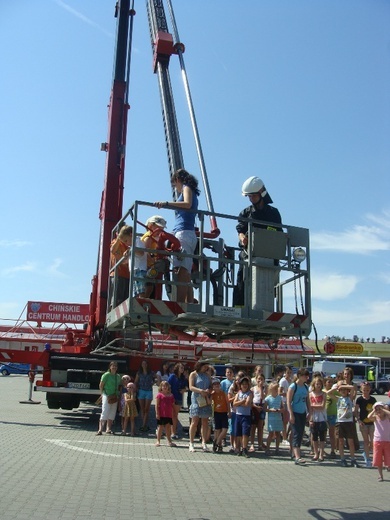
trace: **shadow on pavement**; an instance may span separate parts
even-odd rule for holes
[[[317,508],[315,509],[309,509],[308,512],[312,517],[321,520],[363,520],[367,519],[372,520],[384,520],[389,518],[389,514],[390,510],[385,511],[381,510],[375,510],[367,508],[351,509],[353,508],[342,510],[344,511],[333,509]]]

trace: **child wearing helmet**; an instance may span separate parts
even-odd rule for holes
[[[141,237],[137,237],[136,242],[137,249],[135,254],[134,263],[134,274],[136,278],[134,282],[134,296],[147,298],[152,297],[155,284],[151,283],[147,276],[148,271],[153,267],[154,261],[153,256],[150,254],[142,251],[142,248],[151,249],[157,249],[158,241],[160,235],[166,226],[167,224],[165,219],[158,215],[154,215],[146,220],[147,232]]]

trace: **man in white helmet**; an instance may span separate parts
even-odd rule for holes
[[[255,224],[254,227],[277,231],[283,231],[280,225],[282,222],[281,216],[278,210],[274,207],[269,205],[273,202],[262,181],[259,177],[253,176],[245,181],[242,186],[242,195],[249,198],[251,205],[244,209],[239,215],[238,219],[239,223],[236,227],[238,234],[239,244],[242,249],[240,255],[240,259],[247,259],[246,249],[248,242],[248,222],[239,219],[244,218],[257,220],[265,222],[270,224]],[[237,284],[234,291],[234,305],[244,305],[244,295],[243,268],[241,265],[237,274]]]

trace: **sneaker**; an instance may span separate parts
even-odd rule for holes
[[[347,463],[346,459],[341,459],[340,463],[341,463],[342,466],[347,467],[348,467],[348,463]]]
[[[203,452],[210,452],[210,451],[207,445],[205,444],[203,444],[202,447]]]
[[[242,455],[246,457],[247,458],[249,458],[249,453],[247,449],[245,447],[242,451]]]
[[[367,459],[366,464],[365,464],[367,468],[371,468],[372,467],[372,463],[370,459]]]
[[[242,456],[242,451],[241,450],[237,452],[236,455],[238,456]]]
[[[194,444],[190,443],[189,446],[189,452],[194,453],[195,451],[195,449]]]
[[[172,435],[171,438],[171,439],[175,439],[175,440],[179,439],[179,436],[175,434],[176,435]]]
[[[335,452],[333,451],[332,450],[329,456],[332,460],[333,459],[337,458],[337,456]]]
[[[289,444],[290,444],[288,440],[283,440],[282,443],[283,446],[289,446]]]
[[[223,451],[223,446],[221,445],[219,446],[218,447],[218,453],[222,453]]]
[[[216,442],[213,442],[213,448],[212,448],[214,453],[216,453],[218,449],[218,446]]]
[[[297,458],[296,460],[295,458],[295,464],[298,465],[305,465],[306,463],[305,459],[301,458]]]
[[[357,459],[351,459],[351,466],[354,467],[358,468],[360,467],[357,461],[355,460]]]

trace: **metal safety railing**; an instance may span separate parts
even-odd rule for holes
[[[307,229],[281,224],[277,232],[268,230],[269,223],[240,218],[248,223],[248,245],[245,251],[237,246],[228,246],[222,238],[213,239],[205,238],[205,225],[211,217],[217,218],[226,228],[234,231],[238,220],[237,216],[198,210],[198,243],[195,253],[170,249],[169,244],[150,249],[140,248],[136,240],[145,233],[145,215],[156,211],[152,203],[137,200],[123,217],[133,228],[133,240],[130,257],[121,261],[128,261],[130,274],[128,299],[109,311],[107,317],[107,327],[112,330],[124,329],[168,331],[172,328],[206,333],[217,338],[234,337],[272,338],[302,334],[309,335],[311,327],[309,233]],[[136,282],[145,280],[136,276],[134,270],[135,256],[140,253],[151,255],[165,266],[155,270],[154,277],[148,276],[146,281],[154,287],[156,296],[149,299],[135,298],[133,289]],[[177,287],[184,284],[177,280],[172,268],[172,260],[176,258],[192,258],[191,283],[195,292],[194,303],[176,302],[175,296]],[[118,263],[112,268],[113,278],[112,291],[115,291]],[[169,216],[173,210],[168,208],[160,211]]]

